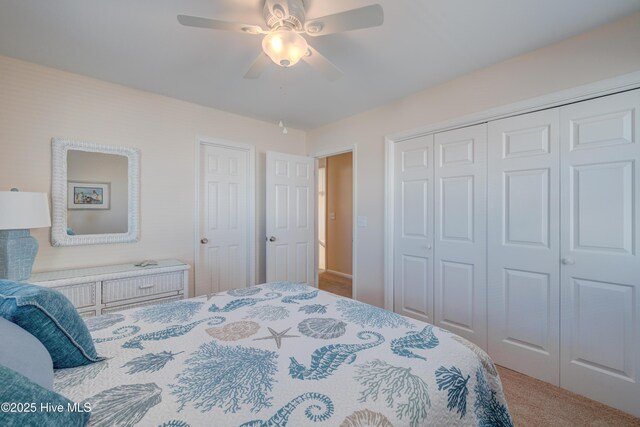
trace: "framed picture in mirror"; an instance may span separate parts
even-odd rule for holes
[[[68,187],[67,191],[68,201],[67,208],[77,210],[79,209],[106,210],[110,209],[110,183],[97,183],[75,182],[68,182]]]

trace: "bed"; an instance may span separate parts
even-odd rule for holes
[[[435,425],[512,425],[496,369],[486,353],[471,343],[443,329],[356,301],[336,296],[302,284],[277,282],[159,305],[148,306],[86,319],[97,349],[106,360],[81,367],[56,370],[54,389],[70,399],[91,406],[91,425],[102,426],[266,426],[366,426],[387,427]]]

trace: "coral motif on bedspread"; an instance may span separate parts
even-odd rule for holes
[[[160,305],[137,308],[87,320],[98,352],[106,360],[86,366],[55,371],[54,388],[73,402],[92,404],[91,426],[193,427],[200,426],[231,427],[419,427],[428,425],[485,426],[512,426],[498,374],[489,356],[476,345],[443,329],[353,300],[342,298],[299,283],[277,282]]]
[[[363,327],[380,328],[395,328],[402,327],[413,328],[414,326],[404,317],[392,312],[362,303],[353,300],[341,299],[335,304],[338,311],[342,312],[343,318],[348,321],[359,325]]]
[[[377,359],[359,366],[355,378],[363,387],[360,397],[360,402],[366,402],[370,399],[375,402],[382,397],[388,407],[395,410],[397,418],[401,420],[408,420],[408,425],[415,427],[423,425],[427,417],[431,404],[427,383],[420,377],[412,373],[412,369],[394,366]]]
[[[188,404],[203,412],[209,411],[216,407],[223,409],[225,413],[235,413],[247,406],[253,413],[272,405],[272,398],[270,394],[273,388],[274,378],[277,371],[277,353],[243,346],[235,347],[220,345],[215,342],[210,342],[200,346],[198,350],[192,354],[186,362],[187,368],[177,376],[178,383],[170,386],[180,405],[178,410],[182,411]]]
[[[143,321],[148,323],[152,323],[156,322],[160,323],[189,322],[192,318],[202,307],[206,303],[199,301],[178,301],[169,303],[157,305],[152,305],[141,308],[132,315],[135,321]]]

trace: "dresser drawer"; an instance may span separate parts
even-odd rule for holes
[[[109,303],[171,292],[183,291],[184,282],[184,274],[180,271],[171,273],[143,276],[114,280],[107,280],[103,282],[102,289],[102,303]]]
[[[96,304],[96,290],[99,282],[90,282],[92,283],[87,283],[69,286],[59,287],[54,288],[67,297],[78,310],[86,307],[94,307]]]
[[[107,308],[102,309],[102,314],[117,312],[133,308],[165,303],[182,300],[184,296],[172,296],[170,297],[162,298],[130,304],[124,304],[124,305]]]

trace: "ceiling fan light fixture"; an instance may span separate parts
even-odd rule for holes
[[[295,65],[301,58],[305,56],[308,50],[308,44],[304,37],[294,31],[283,28],[270,33],[265,36],[262,43],[263,50],[274,63],[283,67],[289,67]]]

